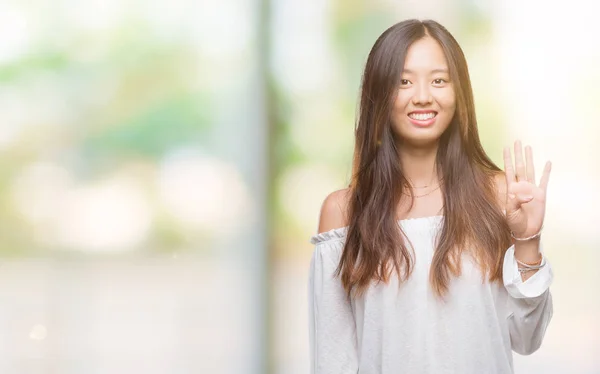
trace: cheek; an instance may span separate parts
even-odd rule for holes
[[[402,124],[405,120],[406,111],[407,105],[409,101],[406,95],[397,94],[394,100],[393,105],[392,112],[390,118],[392,126],[398,131],[402,126]]]
[[[410,97],[405,90],[400,90],[399,94],[398,92],[394,101],[394,108],[397,110],[404,110],[408,104],[410,99]]]
[[[449,92],[441,93],[442,94],[438,96],[437,101],[442,108],[443,109],[451,114],[453,114],[456,107],[455,93],[452,91]]]

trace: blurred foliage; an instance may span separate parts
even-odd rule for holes
[[[172,96],[167,98],[162,102],[151,105],[133,113],[133,117],[117,125],[102,127],[96,133],[88,134],[80,145],[82,152],[86,159],[104,159],[108,157],[120,156],[124,158],[142,155],[152,159],[158,158],[174,147],[189,144],[198,144],[205,138],[203,130],[208,130],[209,108],[207,104],[209,100],[205,97],[185,94],[180,97]]]
[[[76,33],[71,25],[62,24],[52,33],[34,36],[40,41],[30,45],[30,50],[0,64],[0,88],[4,90],[4,98],[10,100],[29,100],[29,113],[17,112],[23,122],[16,124],[16,136],[2,148],[4,156],[0,161],[0,238],[0,251],[3,255],[43,253],[49,249],[58,249],[39,240],[39,229],[23,217],[14,204],[14,182],[30,164],[42,161],[65,167],[81,185],[91,184],[129,164],[142,162],[154,169],[163,157],[179,148],[207,148],[214,119],[214,104],[209,87],[198,80],[200,58],[195,47],[184,38],[160,38],[147,21],[129,17],[109,30],[88,30]],[[144,250],[172,250],[199,240],[199,234],[191,236],[161,208],[160,201],[152,201],[157,217]],[[152,174],[137,175],[151,192]],[[34,8],[23,6],[23,12],[35,12]],[[58,19],[48,18],[48,25]],[[45,113],[49,109],[59,114]]]

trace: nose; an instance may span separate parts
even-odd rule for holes
[[[414,93],[412,97],[412,101],[414,105],[424,105],[429,104],[432,102],[432,98],[429,85],[425,83],[425,84],[416,85],[416,87]]]

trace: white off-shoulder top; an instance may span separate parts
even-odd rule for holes
[[[503,282],[488,283],[467,256],[463,256],[462,275],[450,282],[445,303],[435,297],[429,283],[429,270],[434,249],[434,242],[443,222],[443,215],[402,220],[398,222],[414,246],[415,264],[411,277],[400,285],[395,274],[389,283],[373,284],[362,297],[348,300],[340,280],[333,275],[342,253],[347,227],[338,228],[312,236],[311,243],[315,245],[310,266],[308,296],[311,373],[316,374],[427,374],[480,374],[513,373],[512,351],[525,355],[530,354],[539,348],[553,313],[552,300],[549,288],[553,278],[550,262],[523,283],[514,256],[514,245],[506,251],[503,268]]]

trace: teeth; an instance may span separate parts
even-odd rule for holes
[[[436,113],[432,112],[427,112],[429,113],[413,113],[409,114],[409,116],[410,118],[423,121],[423,120],[427,120],[435,117]]]

